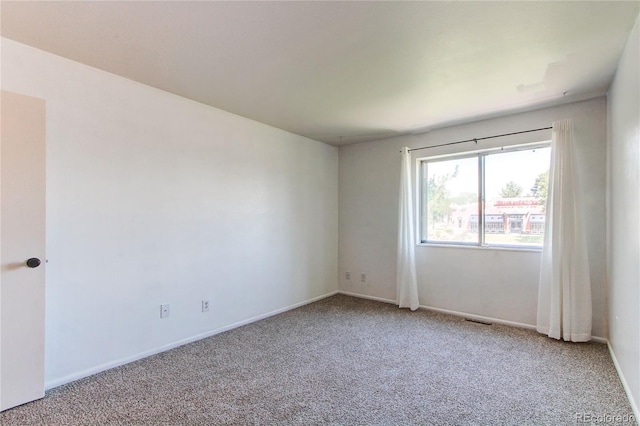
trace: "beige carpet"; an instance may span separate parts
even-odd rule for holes
[[[589,425],[608,418],[610,424],[634,424],[629,405],[605,345],[560,343],[531,331],[502,326],[471,323],[455,317],[424,311],[409,312],[390,305],[340,295],[48,391],[44,399],[0,413],[0,425],[164,425],[284,424],[387,425],[413,424],[428,425],[563,425],[591,419]]]

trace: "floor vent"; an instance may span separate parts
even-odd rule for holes
[[[477,319],[468,318],[464,318],[465,321],[481,324],[488,325],[492,325],[492,323],[490,322]]]

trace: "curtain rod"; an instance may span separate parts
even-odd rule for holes
[[[473,142],[477,143],[478,141],[495,138],[503,137],[507,136],[527,133],[539,131],[552,129],[552,127],[546,127],[542,128],[534,129],[522,131],[503,134],[471,139],[447,143],[424,147],[409,149],[409,152],[413,151],[426,149],[445,146],[458,144],[463,143]]]

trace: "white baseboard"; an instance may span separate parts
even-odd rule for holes
[[[592,336],[591,339],[592,343],[593,342],[604,344],[608,344],[609,343],[607,339],[602,337],[594,336]]]
[[[398,303],[394,300],[388,299],[372,296],[362,294],[343,291],[338,291],[339,294],[365,299],[382,302],[396,305]]]
[[[485,316],[440,308],[433,307],[421,304],[419,308],[432,311],[480,321],[504,325],[532,330],[536,330],[536,326],[529,324],[506,320]],[[397,304],[397,301],[368,295],[361,294],[342,291],[338,291],[338,293],[350,296],[392,304]],[[607,339],[600,337],[594,336],[590,339],[595,342],[604,344],[608,343]]]
[[[505,320],[487,316],[466,313],[457,311],[421,305],[420,308],[431,311],[441,313],[452,315],[478,321],[510,326],[520,328],[532,330],[536,330],[536,327],[533,325],[507,320]]]
[[[335,295],[339,291],[335,291],[301,302],[238,322],[213,330],[183,339],[130,356],[122,358],[90,368],[73,374],[49,381],[45,383],[45,391],[110,369],[111,369],[166,351],[227,331],[297,308],[326,298]]]
[[[511,321],[498,319],[496,318],[472,314],[451,310],[433,307],[424,305],[420,305],[419,308],[425,310],[452,315],[459,317],[471,319],[486,322],[507,325],[522,328],[535,330],[535,326],[527,324]],[[354,293],[339,291],[338,293],[350,296],[388,303],[393,304],[398,304],[395,300],[388,299],[372,296]]]
[[[640,411],[638,405],[636,404],[629,386],[621,369],[614,351],[610,343],[611,342],[607,342],[608,349],[617,373],[621,381],[624,390],[631,406],[633,414],[637,422],[640,420]]]

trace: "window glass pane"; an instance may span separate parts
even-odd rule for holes
[[[550,160],[550,147],[485,155],[485,208],[484,212],[485,244],[492,245],[541,246],[543,242],[548,175]]]
[[[422,185],[427,190],[422,192],[422,241],[437,242],[478,243],[478,157],[473,157],[459,159],[427,162],[423,162]]]

